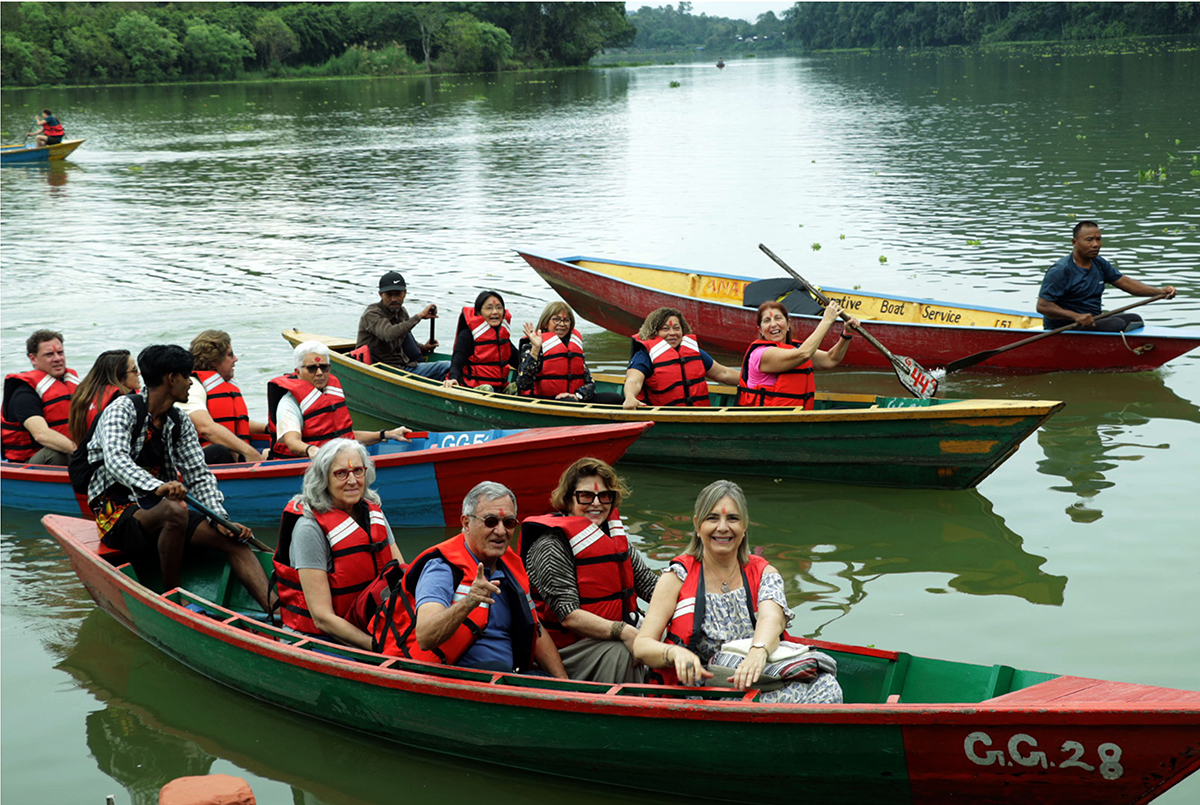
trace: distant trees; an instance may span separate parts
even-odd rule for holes
[[[643,6],[629,16],[629,21],[638,29],[633,44],[635,48],[663,50],[697,47],[722,50],[728,53],[744,50],[772,50],[785,48],[784,23],[771,11],[758,16],[754,24],[743,20],[692,14],[692,3],[684,1],[675,6],[668,5],[657,7]]]
[[[630,45],[636,33],[621,2],[399,2],[293,3],[225,2],[220,3],[10,2],[0,3],[0,82],[6,86],[60,83],[142,82],[231,78],[248,75],[389,75],[427,70],[477,71],[531,67],[583,65],[604,47]]]

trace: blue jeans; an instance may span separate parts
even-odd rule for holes
[[[450,361],[438,361],[434,362],[417,363],[413,368],[407,370],[424,377],[439,380],[444,380],[450,369]]]

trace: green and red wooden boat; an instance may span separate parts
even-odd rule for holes
[[[67,554],[78,576],[98,605],[145,640],[207,677],[265,702],[402,744],[511,768],[656,792],[686,801],[701,799],[792,803],[801,794],[840,803],[1016,802],[1091,805],[1147,802],[1200,767],[1200,692],[1188,691],[925,658],[901,652],[809,640],[836,658],[846,702],[840,705],[764,704],[750,691],[597,684],[445,667],[338,646],[265,625],[252,602],[215,556],[189,563],[182,588],[163,590],[120,555],[102,555],[93,522],[49,514],[42,521]]]
[[[355,345],[350,341],[291,330],[282,333],[293,345],[314,338],[330,346],[336,373],[354,410],[385,419],[403,410],[405,420],[433,429],[457,428],[538,427],[600,423],[652,421],[656,426],[629,448],[623,460],[692,471],[718,465],[726,473],[881,486],[956,489],[972,488],[1004,462],[1040,424],[1063,407],[1063,402],[1035,400],[926,400],[858,394],[818,393],[814,411],[792,408],[740,408],[732,405],[733,389],[711,386],[714,408],[657,407],[628,411],[618,406],[544,400],[443,387],[441,383],[384,366],[364,364],[345,355]],[[619,390],[622,378],[594,373],[598,390]]]
[[[740,357],[755,334],[755,308],[762,298],[745,307],[746,288],[758,278],[582,256],[557,257],[517,250],[530,266],[583,318],[622,336],[635,333],[649,312],[665,305],[681,311],[706,348]],[[946,366],[954,360],[1005,346],[1043,331],[1041,317],[1034,312],[963,305],[941,301],[826,287],[824,292],[867,325],[872,333],[895,354],[908,356],[927,369]],[[1152,370],[1200,345],[1200,332],[1151,325],[1125,334],[1070,331],[993,357],[965,370],[974,372],[1041,373],[1066,371],[1133,372]],[[888,369],[892,368],[885,356],[864,345],[850,349],[841,366]],[[800,340],[812,333],[820,316],[791,314],[792,330]],[[837,333],[828,336],[825,348],[832,348]]]

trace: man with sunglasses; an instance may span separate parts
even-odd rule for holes
[[[287,458],[312,457],[320,446],[336,438],[353,438],[368,446],[391,440],[406,440],[410,429],[400,426],[389,430],[371,431],[355,430],[340,383],[330,372],[330,354],[327,345],[315,340],[300,343],[293,352],[295,372],[271,380],[268,384],[268,433],[272,436],[271,458]]]
[[[415,623],[407,643],[407,653],[415,659],[503,672],[525,672],[535,663],[544,672],[563,679],[568,677],[553,640],[542,627],[534,610],[528,577],[521,560],[509,545],[517,527],[515,495],[504,485],[486,480],[472,489],[463,501],[461,534],[425,550],[413,561],[404,578],[404,587],[415,602]]]
[[[426,357],[440,345],[432,336],[423,344],[418,344],[412,332],[421,321],[437,319],[437,305],[429,304],[411,318],[404,307],[407,290],[406,283],[400,272],[389,271],[379,281],[380,301],[367,307],[360,319],[357,337],[357,348],[367,346],[372,363],[382,363],[432,379],[443,381],[450,369],[450,361],[427,362]]]

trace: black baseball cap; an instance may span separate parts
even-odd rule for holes
[[[388,271],[381,279],[379,285],[379,289],[380,293],[389,292],[406,291],[406,284],[404,278],[399,272],[393,271]]]

